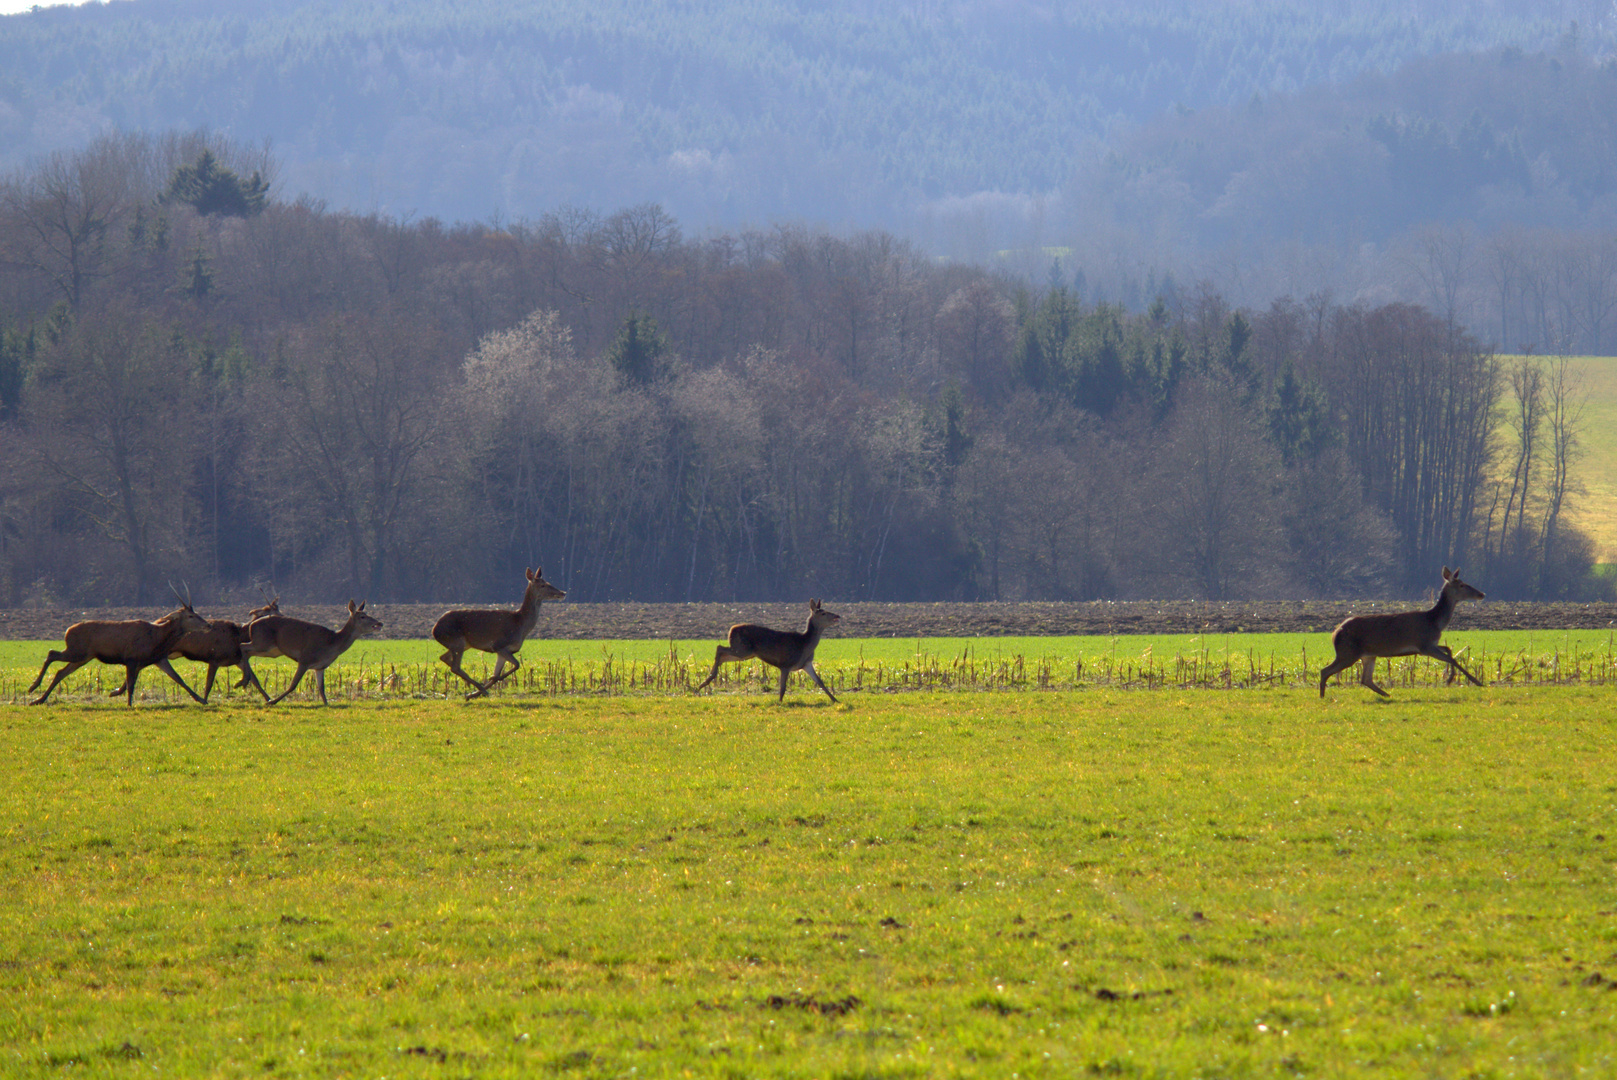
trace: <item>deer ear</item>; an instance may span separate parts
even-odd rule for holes
[[[810,606],[811,610],[819,610],[821,607],[821,600],[816,598],[810,600]]]
[[[1456,575],[1445,565],[1442,572],[1444,580],[1447,581]]]
[[[348,610],[350,614],[355,613],[357,609],[355,602],[351,599],[348,604]]]
[[[527,580],[531,582],[541,576],[542,571],[537,571],[533,569],[528,569],[525,571]]]

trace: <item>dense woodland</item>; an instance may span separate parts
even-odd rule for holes
[[[931,222],[938,242],[965,259],[1027,242],[1031,199],[1049,197],[1050,229],[1067,214],[1062,195],[1117,131],[1180,110],[1234,107],[1382,74],[1424,57],[1513,46],[1533,53],[1555,47],[1577,23],[1586,52],[1599,53],[1612,41],[1610,5],[1599,0],[1378,0],[1301,4],[1285,0],[1062,0],[1025,4],[962,0],[874,4],[859,0],[717,0],[672,4],[654,0],[459,0],[303,0],[271,6],[247,0],[143,0],[52,9],[0,20],[0,167],[82,143],[103,130],[216,129],[247,141],[273,138],[294,191],[316,191],[336,204],[454,221],[539,215],[566,203],[607,209],[653,201],[702,228],[787,220],[835,221],[911,232]]]
[[[1451,319],[1419,303],[1341,304],[1319,295],[1236,309],[1211,287],[1179,285],[1139,312],[1086,300],[1062,274],[1043,284],[936,259],[887,234],[785,227],[690,237],[655,203],[604,213],[565,209],[523,222],[460,225],[331,211],[314,201],[277,198],[273,157],[212,135],[107,135],[10,175],[0,193],[0,604],[155,602],[182,579],[201,597],[242,598],[262,583],[293,599],[514,600],[523,566],[538,565],[575,600],[1301,597],[1424,592],[1442,563],[1460,563],[1496,597],[1594,595],[1590,546],[1563,518],[1576,487],[1578,395],[1562,364],[1503,362]]]
[[[1517,49],[1419,59],[1390,74],[1222,108],[1167,115],[1120,135],[1106,157],[1076,179],[1065,202],[1078,245],[1070,260],[1089,269],[1090,292],[1140,302],[1143,263],[1187,273],[1197,266],[1234,300],[1258,304],[1275,295],[1319,291],[1374,302],[1414,298],[1505,351],[1611,353],[1617,341],[1617,60],[1597,57],[1569,43],[1532,55]]]

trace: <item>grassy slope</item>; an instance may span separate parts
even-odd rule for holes
[[[1617,564],[1617,357],[1584,356],[1571,359],[1582,380],[1587,399],[1580,436],[1582,456],[1574,467],[1574,477],[1581,490],[1574,491],[1567,516],[1574,525],[1591,536],[1595,542],[1597,563]],[[1511,361],[1517,357],[1503,355],[1502,360]]]
[[[1583,431],[1585,456],[1580,463],[1579,475],[1585,490],[1577,496],[1571,518],[1574,523],[1595,538],[1599,562],[1617,564],[1617,357],[1583,357],[1577,359],[1589,396]]]
[[[20,1077],[147,1072],[168,1076],[575,1076],[1596,1075],[1614,1071],[1610,907],[1617,729],[1608,689],[1426,691],[1390,704],[1347,695],[1320,703],[1309,692],[866,696],[845,707],[739,699],[614,698],[465,708],[425,702],[275,712],[0,708],[0,757],[18,779],[0,791],[0,1073]]]

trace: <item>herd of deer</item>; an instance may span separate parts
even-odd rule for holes
[[[360,637],[379,631],[383,624],[365,612],[365,603],[348,602],[349,619],[338,631],[280,614],[277,598],[250,612],[245,626],[226,620],[207,620],[194,612],[189,596],[178,596],[183,606],[155,621],[83,621],[66,629],[64,649],[50,651],[29,691],[36,690],[52,663],[64,662],[43,694],[30,704],[41,705],[64,678],[92,660],[125,667],[125,680],[111,695],[125,694],[131,706],[138,673],[153,665],[205,705],[220,667],[236,666],[243,674],[236,687],[254,686],[270,706],[286,698],[311,671],[322,703],[326,704],[324,671]],[[1448,664],[1447,682],[1459,672],[1475,685],[1483,685],[1439,641],[1460,600],[1483,599],[1485,595],[1444,566],[1444,586],[1431,609],[1348,618],[1331,634],[1336,656],[1320,673],[1321,698],[1330,677],[1362,661],[1361,683],[1379,695],[1389,696],[1373,679],[1375,660],[1381,657],[1424,655]],[[466,700],[484,696],[521,666],[516,654],[536,625],[542,601],[564,599],[565,593],[542,578],[542,569],[529,569],[523,600],[518,610],[459,609],[446,612],[435,624],[431,635],[446,650],[439,659],[474,689]],[[779,696],[783,700],[790,672],[801,669],[834,701],[838,701],[813,668],[813,655],[824,630],[841,619],[811,598],[806,628],[800,632],[777,630],[754,624],[733,624],[726,643],[717,647],[712,669],[696,693],[713,683],[723,663],[757,658],[780,670]],[[296,663],[296,673],[287,689],[272,699],[250,667],[252,657],[287,657]],[[469,649],[496,655],[495,670],[487,682],[478,682],[461,667],[461,659]],[[208,664],[204,692],[199,697],[169,663],[175,657]]]

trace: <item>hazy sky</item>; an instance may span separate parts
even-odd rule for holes
[[[0,15],[7,15],[26,11],[36,6],[48,7],[53,6],[71,6],[80,3],[87,2],[87,0],[69,0],[65,3],[61,0],[18,0],[0,0]]]

